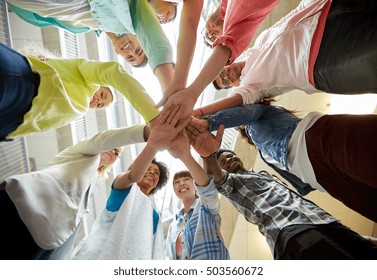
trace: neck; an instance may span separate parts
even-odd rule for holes
[[[184,206],[184,214],[188,213],[189,210],[193,202],[195,201],[196,197],[194,196],[193,198],[185,200],[182,200],[182,202]]]

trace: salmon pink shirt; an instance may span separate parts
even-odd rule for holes
[[[222,0],[220,6],[220,16],[224,21],[223,30],[223,34],[214,42],[213,47],[214,47],[218,44],[226,45],[232,52],[227,65],[232,64],[235,59],[242,54],[242,53],[250,44],[258,28],[267,15],[279,4],[280,0]]]

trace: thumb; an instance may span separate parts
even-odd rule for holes
[[[221,143],[225,128],[224,125],[222,125],[218,128],[216,136],[216,141],[220,142]]]
[[[160,100],[154,107],[157,109],[161,107],[166,103],[167,99],[167,97],[163,96]]]

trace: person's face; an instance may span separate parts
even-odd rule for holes
[[[119,37],[114,45],[114,46],[116,53],[122,56],[130,65],[135,66],[139,65],[145,60],[146,56],[136,36],[132,34],[123,34],[120,38]]]
[[[113,100],[113,96],[111,90],[107,87],[100,86],[98,90],[96,91],[91,99],[89,104],[89,108],[94,109],[99,109],[108,107],[112,102]]]
[[[116,161],[120,154],[119,150],[117,149],[113,149],[108,151],[107,151],[100,154],[100,162],[99,166],[104,165],[102,166],[107,166],[112,164]]]
[[[223,34],[223,21],[220,16],[219,10],[216,10],[215,12],[211,14],[206,22],[205,28],[203,36],[207,37],[206,38],[206,40],[211,46],[215,40],[220,36]]]
[[[220,88],[225,89],[232,87],[236,87],[240,85],[240,78],[243,67],[240,64],[236,63],[231,64],[233,65],[225,66],[223,69],[216,77],[215,79],[217,84]]]
[[[244,168],[242,161],[235,155],[229,152],[225,152],[221,154],[217,160],[221,167],[223,169],[230,173],[233,173],[241,169],[245,169]]]
[[[138,181],[138,185],[143,193],[147,195],[149,194],[149,192],[153,190],[157,185],[159,181],[160,175],[160,170],[157,164],[151,163],[147,171],[144,175],[143,179],[139,182]]]
[[[156,15],[158,20],[160,24],[165,24],[174,20],[176,15],[176,5],[175,3],[159,0],[154,0],[149,2]]]
[[[191,199],[195,198],[195,190],[193,178],[185,176],[187,177],[182,177],[178,178],[173,181],[173,185],[174,191],[177,197],[182,201]]]

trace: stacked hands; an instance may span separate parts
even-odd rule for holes
[[[147,143],[156,150],[168,150],[171,155],[176,158],[181,158],[190,153],[190,146],[192,146],[201,157],[207,157],[218,150],[220,148],[224,131],[224,126],[220,126],[216,135],[214,135],[208,131],[208,125],[207,120],[195,118],[193,115],[185,116],[185,107],[183,106],[175,105],[161,112],[158,117],[150,122],[151,132]]]

